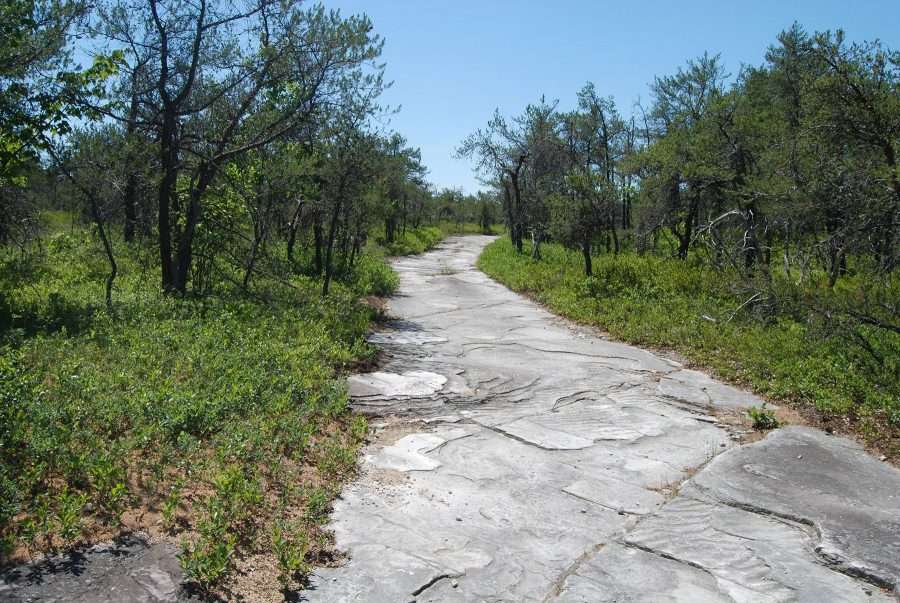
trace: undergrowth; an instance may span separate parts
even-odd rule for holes
[[[297,583],[310,566],[329,556],[330,536],[324,528],[332,500],[355,467],[357,448],[368,433],[364,418],[350,415],[341,371],[374,354],[363,340],[374,311],[358,302],[362,296],[391,294],[398,278],[382,258],[365,253],[323,299],[317,279],[298,275],[285,284],[256,279],[249,294],[227,286],[206,297],[177,299],[160,294],[151,250],[120,245],[113,316],[104,306],[102,284],[106,268],[100,247],[89,231],[76,229],[44,240],[41,251],[27,254],[6,250],[0,262],[0,564],[110,537],[130,528],[164,531],[182,543],[181,560],[187,576],[209,591],[229,581],[239,557],[273,553],[284,586]],[[434,245],[436,233],[426,232],[427,245]],[[419,243],[402,251],[419,251]]]
[[[395,234],[394,240],[389,242],[382,236],[376,238],[377,244],[389,256],[396,256],[416,254],[422,253],[431,249],[445,236],[439,227],[421,227],[417,229],[402,230]]]

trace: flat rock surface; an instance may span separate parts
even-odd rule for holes
[[[607,340],[561,320],[487,278],[473,266],[490,237],[468,236],[450,239],[429,254],[394,261],[402,285],[389,310],[396,319],[371,339],[384,349],[386,360],[379,372],[350,378],[355,407],[374,416],[375,436],[365,452],[359,479],[346,487],[332,517],[338,547],[350,556],[342,567],[317,569],[304,596],[309,601],[426,602],[482,601],[591,602],[656,601],[891,601],[900,575],[900,472],[870,457],[852,442],[809,429],[785,428],[752,445],[737,446],[737,434],[718,418],[762,402],[758,398],[650,352]]]
[[[113,603],[122,602],[145,603],[168,603],[190,599],[181,589],[182,572],[173,547],[162,543],[150,544],[143,537],[137,535],[124,537],[114,542],[95,546],[88,549],[43,559],[35,563],[8,570],[0,574],[0,603],[40,602],[45,603]]]

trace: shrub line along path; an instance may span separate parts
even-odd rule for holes
[[[370,338],[383,348],[386,360],[379,371],[350,378],[355,409],[375,416],[375,436],[365,451],[358,480],[346,487],[332,517],[338,547],[350,556],[342,567],[317,569],[304,596],[311,601],[537,601],[895,601],[900,580],[900,471],[868,455],[856,443],[809,428],[789,426],[747,445],[737,416],[762,400],[653,353],[602,338],[551,315],[532,302],[500,286],[475,269],[475,260],[491,237],[467,236],[450,239],[428,254],[394,261],[401,278],[399,294],[389,302],[393,322]]]

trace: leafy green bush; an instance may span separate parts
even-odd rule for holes
[[[107,269],[101,248],[88,232],[77,229],[50,235],[42,253],[21,254],[0,249],[0,561],[81,541],[98,526],[115,528],[130,508],[154,506],[161,509],[163,528],[173,534],[186,531],[180,558],[187,575],[209,590],[229,577],[235,556],[256,551],[275,555],[284,583],[309,569],[307,558],[329,543],[323,527],[333,498],[356,464],[356,450],[368,432],[364,417],[349,417],[342,369],[374,353],[364,340],[374,311],[359,302],[361,296],[391,294],[399,279],[383,258],[385,249],[367,249],[349,269],[343,263],[328,298],[320,297],[320,280],[299,274],[287,285],[258,276],[249,295],[226,280],[216,286],[217,296],[177,299],[159,294],[155,255],[137,245],[118,249],[119,275],[114,284],[115,317],[106,310],[102,285]],[[435,227],[407,231],[394,251],[418,253],[436,244],[444,234]],[[290,523],[299,511],[304,521]]]
[[[417,229],[409,229],[396,235],[394,241],[388,243],[383,237],[378,239],[378,243],[384,248],[386,254],[390,256],[412,255],[422,253],[431,249],[444,238],[444,234],[439,227],[421,227]]]
[[[748,417],[750,418],[753,429],[762,431],[775,429],[779,427],[780,423],[776,417],[774,412],[766,408],[765,402],[761,407],[751,406],[747,411]]]
[[[116,317],[107,313],[103,298],[104,259],[97,243],[77,232],[54,236],[44,255],[0,255],[0,288],[5,316],[0,340],[0,557],[17,556],[81,541],[98,526],[117,527],[125,512],[136,507],[159,506],[167,530],[197,534],[186,540],[181,558],[187,574],[209,588],[228,578],[235,553],[269,549],[270,526],[291,509],[307,509],[305,483],[312,481],[325,487],[311,505],[317,511],[294,538],[319,545],[328,541],[320,535],[330,501],[354,466],[364,420],[349,418],[344,381],[338,372],[372,352],[364,339],[373,311],[357,302],[361,295],[386,295],[396,287],[397,277],[381,259],[363,255],[354,270],[323,300],[317,280],[297,276],[289,287],[256,279],[253,297],[221,286],[218,297],[175,299],[157,293],[158,273],[141,248],[119,249],[120,274],[114,291]]]
[[[399,284],[399,279],[396,273],[383,261],[369,255],[363,255],[357,262],[354,268],[354,281],[356,290],[362,295],[388,296],[394,292]]]

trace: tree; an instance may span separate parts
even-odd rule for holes
[[[364,75],[361,70],[378,56],[382,45],[366,17],[343,18],[335,11],[327,11],[321,6],[303,10],[297,1],[284,3],[271,0],[230,3],[208,0],[192,3],[179,0],[128,3],[118,1],[104,9],[104,31],[111,43],[125,46],[128,74],[139,73],[143,84],[131,87],[137,92],[127,111],[118,111],[114,104],[104,107],[108,116],[133,125],[135,112],[129,109],[136,103],[144,117],[137,122],[157,143],[160,171],[157,199],[158,233],[163,290],[185,294],[193,258],[194,236],[202,218],[204,196],[224,165],[243,154],[288,137],[301,136],[321,111],[338,102],[347,86],[380,87],[381,69],[376,66]]]
[[[44,0],[17,1],[7,0],[0,4],[0,36],[4,40],[0,50],[0,185],[7,186],[21,180],[21,169],[45,143],[43,132],[68,130],[68,117],[75,109],[68,102],[77,91],[76,85],[80,83],[79,72],[71,71],[70,58],[67,46],[69,37],[74,27],[85,15],[88,6],[80,2],[52,2]]]
[[[882,269],[890,270],[897,264],[897,226],[900,221],[900,168],[897,157],[900,150],[900,52],[885,48],[878,42],[847,45],[842,30],[834,34],[828,32],[815,34],[813,54],[826,70],[816,83],[814,93],[820,109],[818,117],[824,127],[825,136],[836,146],[846,146],[848,141],[854,146],[852,157],[855,174],[868,173],[876,185],[871,191],[879,201],[875,206],[856,206],[855,218],[874,241],[873,247]],[[880,191],[889,192],[885,197]]]
[[[455,152],[459,158],[476,159],[476,170],[490,181],[496,182],[502,191],[503,205],[507,225],[510,230],[512,242],[518,252],[522,251],[523,234],[525,227],[525,203],[523,197],[523,175],[530,155],[522,132],[512,127],[500,114],[498,109],[485,129],[480,129],[465,138]]]
[[[86,15],[88,5],[80,1],[20,0],[6,0],[0,4],[0,81],[0,200],[4,210],[0,215],[0,242],[6,242],[13,228],[31,221],[31,208],[17,190],[26,184],[28,174],[34,170],[40,152],[47,149],[53,136],[71,132],[70,119],[74,117],[88,117],[77,100],[84,94],[97,91],[103,80],[113,72],[114,57],[100,55],[91,67],[84,69],[71,64],[69,40],[74,30]]]
[[[689,61],[686,69],[679,69],[674,76],[657,77],[651,87],[654,101],[649,128],[656,141],[640,153],[638,160],[641,164],[642,192],[647,202],[662,206],[661,223],[652,225],[650,230],[666,226],[678,240],[677,257],[685,259],[692,243],[705,201],[718,196],[718,186],[722,179],[722,167],[719,163],[715,129],[708,118],[711,106],[723,96],[725,74],[718,57],[705,54],[698,59]]]
[[[588,171],[578,169],[571,171],[567,179],[568,189],[567,193],[558,193],[550,196],[550,232],[555,240],[570,248],[578,249],[582,253],[585,276],[592,276],[592,244],[596,237],[608,224],[609,207],[614,204],[615,191],[610,182]]]

